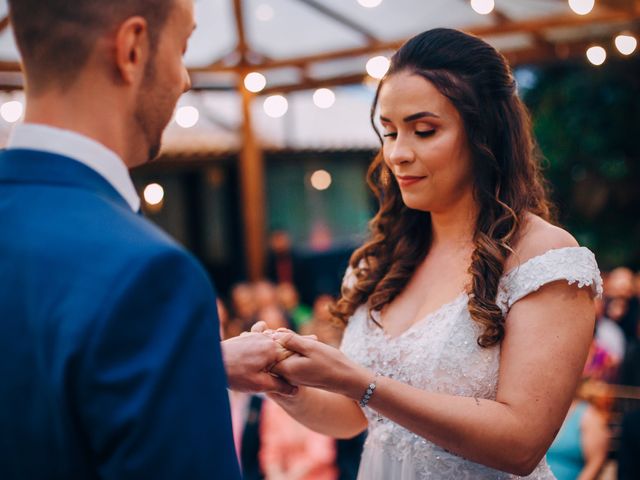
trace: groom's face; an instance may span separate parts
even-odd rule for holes
[[[179,97],[191,87],[190,79],[183,60],[189,38],[195,27],[193,0],[175,0],[175,5],[160,36],[155,54],[149,61],[146,68],[145,78],[140,88],[135,115],[136,124],[144,138],[148,151],[148,159],[152,161],[159,153],[163,131],[171,119],[174,110]]]

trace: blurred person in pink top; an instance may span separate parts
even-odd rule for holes
[[[265,398],[263,404],[260,431],[261,444],[259,456],[259,462],[267,480],[334,480],[338,478],[335,442],[332,438],[314,432],[291,418],[279,405],[269,398]]]

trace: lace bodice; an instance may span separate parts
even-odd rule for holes
[[[453,395],[492,399],[496,398],[500,353],[500,345],[485,349],[478,346],[477,339],[481,333],[481,327],[471,319],[467,308],[468,295],[462,292],[458,297],[422,319],[397,337],[389,337],[368,318],[367,306],[363,305],[352,316],[345,331],[341,348],[346,355],[360,364],[383,375],[425,390]],[[360,469],[374,469],[359,476],[369,480],[378,478],[417,479],[427,478],[442,479],[504,479],[517,477],[491,469],[449,453],[436,445],[366,408],[365,412],[369,421],[369,433]],[[506,315],[515,302],[549,282],[563,279],[580,287],[590,286],[597,295],[601,294],[602,284],[594,255],[587,248],[571,247],[549,251],[524,263],[501,278],[496,302]],[[401,468],[403,473],[386,471],[381,477],[372,465],[386,455]],[[553,478],[544,460],[528,478],[543,479]],[[345,280],[347,285],[354,280],[348,271]]]

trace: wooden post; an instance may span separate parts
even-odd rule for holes
[[[242,144],[239,159],[239,171],[244,230],[244,240],[248,278],[253,281],[258,280],[264,276],[265,262],[265,252],[267,243],[265,219],[265,185],[266,181],[263,154],[254,133],[251,114],[251,104],[254,96],[243,85],[244,75],[240,75],[238,89],[242,97],[243,124],[242,129]]]

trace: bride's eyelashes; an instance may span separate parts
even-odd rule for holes
[[[427,138],[431,136],[436,133],[436,129],[432,129],[430,130],[417,130],[413,133],[417,136],[421,138]],[[383,134],[383,137],[388,138],[397,138],[397,132],[388,132]]]

